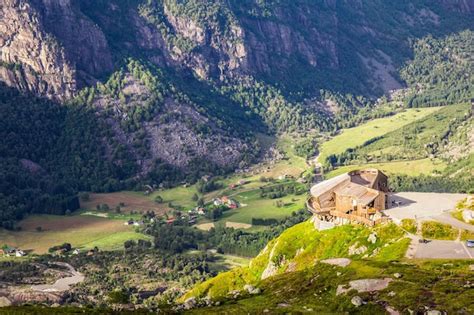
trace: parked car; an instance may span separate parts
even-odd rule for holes
[[[466,246],[470,248],[474,248],[474,240],[467,240],[466,242]]]

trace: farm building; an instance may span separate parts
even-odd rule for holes
[[[387,197],[388,189],[387,176],[376,169],[365,169],[352,171],[314,185],[310,192],[311,196],[306,203],[309,210],[321,219],[325,221],[332,221],[336,223],[359,222],[371,226],[386,219],[380,211],[387,208]]]

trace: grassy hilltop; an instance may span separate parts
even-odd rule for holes
[[[245,267],[237,268],[197,285],[180,300],[183,302],[191,298],[202,299],[209,298],[213,301],[219,301],[216,306],[194,309],[190,312],[200,314],[221,313],[232,314],[269,312],[274,313],[289,313],[310,311],[328,313],[339,313],[350,312],[372,314],[384,313],[386,304],[399,311],[420,311],[425,308],[443,310],[450,313],[462,310],[468,312],[474,310],[474,290],[465,289],[474,279],[474,275],[469,270],[469,261],[448,262],[444,261],[429,262],[425,261],[405,262],[404,256],[410,241],[398,226],[390,224],[371,229],[359,226],[343,226],[322,232],[315,230],[311,222],[307,221],[290,228],[268,244],[266,248]],[[358,279],[383,279],[392,278],[387,288],[373,293],[358,293],[353,289],[344,294],[336,294],[337,287]],[[330,265],[320,261],[336,257],[351,258],[350,264],[345,267]],[[358,309],[350,301],[356,295],[362,297],[366,304]],[[253,295],[244,290],[244,285],[250,285],[261,290],[261,293]],[[377,233],[375,244],[368,240],[371,233]],[[265,273],[271,277],[261,279]]]

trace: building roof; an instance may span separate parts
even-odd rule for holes
[[[324,194],[330,191],[345,196],[349,196],[355,199],[359,204],[366,205],[375,199],[379,195],[379,191],[373,188],[378,175],[382,173],[376,169],[364,169],[362,170],[357,170],[344,174],[335,177],[317,184],[311,188],[311,195],[314,197],[320,197]]]
[[[317,197],[325,193],[329,190],[333,189],[340,184],[346,181],[350,181],[350,176],[347,174],[343,174],[338,176],[337,176],[319,183],[313,186],[310,191],[312,196]]]
[[[360,204],[365,205],[369,203],[375,199],[379,195],[378,191],[374,190],[353,182],[348,182],[341,186],[337,187],[334,191],[335,193],[340,195],[349,196],[355,199]]]

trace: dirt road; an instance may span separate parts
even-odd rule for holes
[[[67,268],[71,276],[58,279],[54,284],[33,285],[31,288],[35,291],[48,292],[61,292],[69,290],[72,285],[82,282],[84,280],[84,276],[80,273],[75,270],[72,266],[66,263],[60,262],[54,262],[53,264]]]

